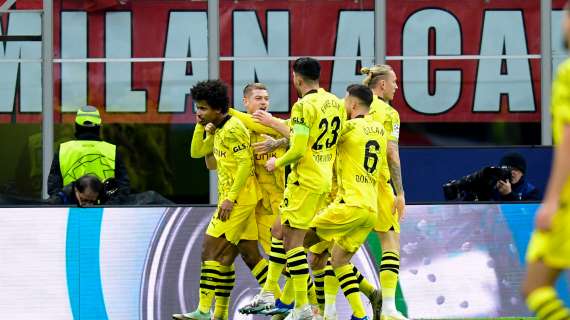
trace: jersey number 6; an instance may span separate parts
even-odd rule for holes
[[[367,172],[372,173],[375,171],[378,163],[378,155],[377,153],[379,152],[380,146],[378,142],[374,140],[370,140],[366,143],[365,147],[364,166],[364,167]],[[372,162],[371,164],[369,163]]]

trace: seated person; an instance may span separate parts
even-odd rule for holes
[[[498,180],[496,184],[496,188],[492,196],[492,200],[499,201],[526,201],[541,200],[541,193],[534,185],[527,181],[525,174],[527,166],[524,158],[520,153],[512,152],[503,156],[499,163],[499,167],[509,167],[511,170],[511,180]]]
[[[58,205],[56,204],[65,205],[77,205],[81,207],[85,207],[94,205],[101,204],[101,198],[103,194],[103,184],[95,175],[84,175],[75,181],[67,185],[58,192],[51,195],[48,200],[48,203]]]
[[[48,200],[48,204],[61,205],[77,205],[81,207],[85,207],[94,205],[117,204],[111,201],[119,190],[115,179],[111,178],[103,183],[95,175],[85,175],[67,185],[60,191],[51,195]],[[127,205],[170,205],[174,203],[153,190],[143,192],[130,194],[120,203]]]

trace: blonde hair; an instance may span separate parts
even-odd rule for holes
[[[264,84],[260,83],[249,83],[244,87],[243,92],[244,97],[250,96],[248,95],[254,90],[256,89],[261,90],[267,90],[267,88]]]
[[[384,64],[378,64],[371,67],[365,67],[361,68],[361,74],[366,75],[362,83],[370,88],[375,87],[378,82],[386,77],[393,69],[390,65]]]

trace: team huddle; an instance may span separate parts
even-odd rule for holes
[[[369,319],[360,295],[361,291],[370,301],[374,319],[406,319],[395,307],[395,297],[399,268],[399,221],[404,214],[405,202],[398,151],[399,119],[397,111],[389,105],[397,88],[395,72],[386,64],[363,69],[363,84],[348,85],[343,100],[319,87],[320,63],[313,58],[300,58],[293,64],[293,82],[300,98],[292,107],[290,120],[273,118],[267,111],[269,107],[269,93],[263,84],[255,83],[245,86],[243,101],[247,114],[230,108],[226,85],[217,80],[199,82],[190,91],[197,108],[197,123],[191,143],[191,157],[204,157],[209,170],[217,170],[219,203],[207,229],[203,246],[198,308],[193,312],[173,315],[174,319],[228,319],[230,294],[235,282],[234,260],[239,253],[261,287],[260,293],[239,312],[247,314],[264,314],[276,319],[337,319],[335,304],[338,290],[342,290],[352,309],[352,319]],[[376,231],[382,244],[382,256],[379,275],[381,290],[371,284],[351,262],[351,258],[363,244],[371,231]],[[259,250],[258,242],[270,259],[264,259]],[[285,285],[281,288],[278,281],[285,276]],[[214,313],[209,312],[215,299]]]

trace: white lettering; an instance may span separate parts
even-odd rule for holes
[[[403,60],[402,67],[403,95],[410,107],[418,112],[425,114],[437,114],[445,112],[452,108],[458,101],[461,89],[461,70],[435,70],[433,92],[430,92],[428,83],[429,79],[429,62],[425,60]],[[438,9],[425,9],[415,13],[406,21],[403,31],[403,56],[426,56],[429,52],[429,32],[433,29],[436,35],[435,55],[461,55],[461,32],[459,23],[455,17],[446,11]]]
[[[284,11],[267,11],[267,42],[266,44],[255,11],[234,11],[233,36],[234,55],[237,59],[234,63],[233,84],[234,105],[241,105],[245,85],[251,82],[258,81],[267,85],[271,100],[271,110],[277,112],[289,112],[289,60],[239,60],[240,57],[289,57],[289,13]]]
[[[121,62],[109,62],[105,64],[106,76],[105,82],[106,88],[106,110],[110,112],[146,112],[146,91],[132,91],[132,64],[129,62],[125,63]],[[132,58],[131,45],[131,12],[106,12],[106,19],[105,47],[107,58]]]
[[[171,12],[169,21],[165,55],[166,58],[178,58],[182,57],[207,58],[208,54],[207,29],[207,16],[205,12]],[[199,81],[208,79],[208,68],[207,61],[194,61],[190,62],[178,61],[169,61],[164,63],[161,86],[159,101],[159,112],[184,112],[186,104],[187,97],[190,93],[190,88]],[[191,71],[188,75],[188,67],[191,67]]]
[[[374,56],[374,39],[372,30],[374,30],[374,13],[371,11],[341,11],[339,19],[336,45],[335,52],[335,56],[339,57],[364,56],[370,57]],[[363,77],[357,69],[357,59],[351,60],[341,59],[333,62],[333,70],[332,77],[331,92],[340,97],[344,97],[348,85],[354,83],[361,83]],[[362,66],[371,66],[373,62],[372,59],[361,60]]]
[[[64,61],[61,65],[61,108],[62,112],[74,112],[80,107],[87,104],[87,63],[82,62],[65,63]],[[79,59],[87,57],[87,16],[85,12],[72,12],[64,11],[61,15],[61,55],[62,59]]]
[[[41,62],[24,62],[20,63],[14,62],[0,62],[0,112],[13,112],[16,94],[18,71],[19,70],[19,90],[20,112],[41,112],[42,108]],[[41,59],[42,56],[41,41],[7,41],[0,44],[0,59]],[[41,17],[40,13],[20,13],[11,13],[9,17],[7,35],[37,36],[41,35]],[[2,29],[0,26],[0,34],[3,34]]]
[[[498,59],[481,59],[478,66],[475,97],[473,112],[500,112],[500,102],[502,94],[507,94],[509,102],[509,112],[531,112],[535,111],[530,65],[528,59],[507,59],[502,60]],[[489,10],[485,13],[480,55],[524,55],[528,53],[525,36],[525,32],[522,11]]]

